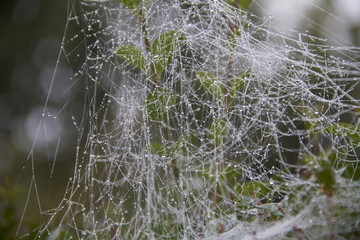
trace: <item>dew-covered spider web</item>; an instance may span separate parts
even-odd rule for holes
[[[73,78],[74,85],[81,86],[83,95],[82,116],[73,118],[78,134],[77,156],[74,160],[74,173],[58,207],[44,213],[50,217],[42,227],[42,234],[47,233],[51,239],[318,239],[354,239],[360,235],[360,182],[359,157],[360,137],[358,116],[360,103],[352,94],[360,79],[359,47],[331,47],[323,39],[303,33],[280,33],[274,30],[266,19],[259,18],[246,11],[248,1],[200,0],[124,1],[94,1],[70,2],[68,24],[80,27],[78,33],[65,34],[61,58],[76,59],[80,50],[84,48],[84,61],[77,64]]]

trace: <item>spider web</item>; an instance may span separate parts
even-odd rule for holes
[[[341,119],[345,113],[357,116],[359,101],[350,95],[357,85],[359,77],[359,49],[355,47],[329,47],[323,39],[300,33],[284,34],[276,31],[265,21],[221,0],[213,1],[190,0],[186,1],[152,1],[133,8],[137,1],[82,1],[78,6],[71,2],[68,23],[80,26],[79,32],[64,40],[63,49],[65,58],[74,60],[82,47],[85,51],[84,60],[74,76],[75,82],[84,86],[83,117],[73,119],[78,131],[78,143],[73,176],[58,207],[46,213],[51,217],[41,232],[47,232],[53,240],[64,236],[82,239],[239,239],[310,239],[344,237],[358,230],[359,205],[358,156],[359,139],[358,120],[345,124]],[[80,45],[74,45],[79,38],[83,39]]]

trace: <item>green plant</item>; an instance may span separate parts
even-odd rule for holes
[[[78,158],[74,176],[70,183],[70,187],[54,216],[66,210],[59,230],[53,231],[53,238],[62,238],[59,233],[69,231],[74,237],[92,239],[230,239],[240,235],[245,239],[267,239],[281,236],[285,239],[356,238],[358,234],[359,200],[355,197],[359,187],[358,151],[359,147],[359,129],[356,123],[346,124],[337,119],[344,112],[355,114],[358,104],[335,80],[342,76],[344,68],[335,67],[344,63],[348,75],[359,75],[358,69],[351,63],[309,52],[325,51],[327,47],[285,37],[254,23],[247,18],[244,11],[251,1],[120,1],[100,4],[100,8],[110,14],[116,12],[103,34],[110,32],[112,55],[101,58],[106,63],[84,66],[94,82],[94,95],[105,76],[109,87],[100,102],[94,97],[93,107],[89,111],[89,139],[83,147],[85,153]],[[118,73],[116,77],[101,74],[105,72]]]

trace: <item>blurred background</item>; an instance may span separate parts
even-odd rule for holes
[[[83,44],[82,39],[77,42],[81,47],[76,47],[77,54],[70,54],[75,59],[67,59],[61,50],[62,42],[75,35],[79,30],[78,26],[67,25],[67,20],[74,10],[79,8],[77,1],[57,0],[2,0],[0,10],[0,155],[0,239],[12,239],[18,229],[21,236],[30,232],[46,219],[40,212],[55,208],[64,195],[67,182],[73,171],[76,148],[77,132],[74,122],[81,120],[82,106],[81,86],[71,77],[81,63]],[[289,34],[299,31],[327,39],[330,45],[360,46],[360,0],[253,0],[249,11],[270,21],[278,31]],[[63,50],[66,52],[75,50],[75,44]],[[354,95],[359,99],[359,90]],[[21,228],[17,229],[19,222],[22,222]],[[68,106],[71,98],[72,105]]]
[[[2,0],[0,10],[0,171],[0,239],[12,239],[15,235],[25,206],[26,200],[29,196],[28,206],[23,218],[24,226],[20,229],[21,234],[27,233],[42,222],[39,214],[41,210],[35,195],[39,196],[41,207],[50,206],[57,204],[64,192],[64,188],[73,167],[75,143],[71,138],[76,133],[64,119],[57,119],[58,112],[66,102],[66,90],[72,70],[68,64],[57,63],[68,14],[68,2],[64,0]],[[48,132],[44,133],[42,128],[38,128],[46,101],[48,101],[48,108],[45,119],[42,124],[46,124]],[[53,153],[61,137],[61,144],[67,143],[74,146],[66,150],[63,145],[57,154]],[[49,88],[56,68],[56,78],[48,100]],[[34,163],[36,178],[33,178],[32,168]],[[52,165],[56,154],[56,168]],[[35,137],[37,145],[33,146]],[[34,190],[35,185],[38,189]]]

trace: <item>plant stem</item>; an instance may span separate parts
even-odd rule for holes
[[[168,151],[169,145],[168,147],[168,143],[170,140],[170,136],[169,129],[165,126],[165,118],[164,120],[162,128],[161,126],[162,133],[164,137],[165,141],[165,147]],[[171,168],[172,168],[175,180],[178,181],[180,176],[180,171],[177,165],[176,159],[174,157],[171,161]]]
[[[145,46],[145,51],[146,49],[147,53],[151,55],[151,45],[149,37],[148,28],[148,22],[147,11],[145,7],[142,7],[140,10],[139,14],[140,16],[139,20],[141,25],[141,29],[143,37],[143,41]],[[160,81],[159,77],[156,72],[154,66],[154,64],[150,61],[149,67],[150,69],[149,75],[149,79],[152,84],[152,86],[150,86],[150,89],[154,89],[158,85]]]
[[[332,198],[331,196],[327,196],[326,200],[327,206],[327,212],[326,217],[327,223],[329,230],[329,240],[334,240],[335,238],[334,232],[333,230],[333,226],[332,209]]]
[[[144,7],[140,9],[140,18],[141,30],[143,34],[143,39],[145,46],[146,51],[149,53],[151,52],[151,46],[149,38],[149,36],[147,28],[147,12],[145,7]]]
[[[149,37],[148,28],[148,21],[147,12],[145,7],[144,7],[140,9],[140,14],[139,12],[140,17],[139,22],[140,20],[142,35],[143,33],[143,39],[145,47],[145,51],[146,50],[148,54],[151,54],[151,45]],[[160,82],[160,79],[155,70],[154,65],[150,62],[149,66],[150,68],[150,72],[149,77],[150,81],[153,85],[148,87],[152,90],[157,87],[159,82]],[[161,128],[161,130],[165,140],[165,148],[167,149],[169,148],[168,143],[170,140],[170,136],[169,129],[165,126],[166,120],[167,119],[163,119],[163,125]],[[175,159],[171,159],[171,168],[173,169],[173,173],[176,180],[177,182],[179,178],[179,169],[178,167]]]

